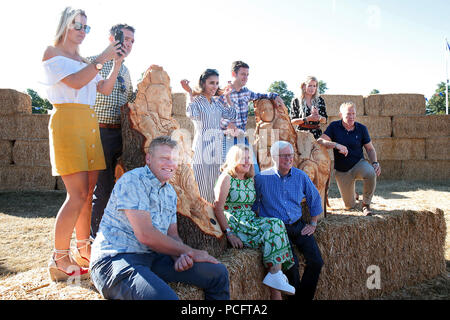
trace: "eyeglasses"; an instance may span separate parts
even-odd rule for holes
[[[279,154],[278,157],[285,159],[289,159],[294,157],[294,154]]]
[[[86,34],[89,33],[90,29],[91,29],[90,26],[86,25],[81,24],[83,23],[78,22],[74,22],[73,24],[73,28],[78,31],[82,30],[80,29],[84,29],[84,30]]]
[[[119,80],[120,85],[120,89],[121,93],[124,93],[126,90],[125,82],[122,76],[119,75],[117,78],[118,82]]]

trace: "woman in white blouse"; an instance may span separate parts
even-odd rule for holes
[[[96,115],[93,109],[97,91],[108,96],[111,93],[121,65],[126,54],[119,55],[119,51],[125,52],[117,42],[108,46],[99,56],[94,63],[90,63],[79,55],[79,46],[91,28],[87,24],[87,16],[83,10],[74,10],[69,7],[62,12],[55,39],[54,46],[48,46],[43,55],[44,83],[47,87],[48,100],[54,105],[49,124],[50,157],[53,176],[61,175],[67,191],[67,197],[57,215],[54,232],[54,250],[49,265],[49,273],[52,281],[64,280],[72,276],[87,276],[90,256],[90,221],[92,196],[99,170],[105,169],[105,164]],[[114,67],[108,79],[104,79],[98,74],[102,67],[103,63],[114,58]],[[77,246],[75,250],[76,263],[70,256],[70,241],[74,228],[76,232]]]

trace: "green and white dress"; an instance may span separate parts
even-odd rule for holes
[[[229,193],[224,206],[224,213],[232,232],[238,236],[245,246],[253,248],[262,248],[263,252],[263,264],[267,269],[277,264],[282,264],[282,269],[286,270],[293,266],[294,260],[287,233],[284,224],[280,219],[276,218],[259,217],[250,209],[256,198],[254,183],[252,178],[242,180],[231,177]]]

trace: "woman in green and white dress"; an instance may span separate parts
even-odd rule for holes
[[[256,198],[253,178],[254,170],[249,147],[244,145],[234,145],[227,154],[226,161],[222,168],[222,172],[216,184],[214,209],[216,217],[230,244],[235,248],[249,247],[263,249],[263,264],[269,271],[263,283],[271,288],[271,299],[281,299],[281,292],[288,294],[295,294],[295,288],[289,284],[282,270],[287,270],[293,266],[294,261],[287,233],[283,222],[277,218],[258,217],[251,209],[252,205]]]

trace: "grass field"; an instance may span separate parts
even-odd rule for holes
[[[31,279],[29,286],[24,286],[24,277],[34,278],[35,283],[42,281],[35,277],[45,277],[45,267],[53,247],[53,226],[56,214],[65,198],[65,192],[59,191],[52,191],[44,192],[30,191],[28,192],[0,192],[0,299],[16,299],[22,297],[19,292],[12,293],[11,286],[25,292],[31,288],[37,292],[42,289],[36,289]],[[432,280],[410,287],[405,288],[381,299],[450,299],[450,237],[449,233],[450,219],[450,182],[379,181],[372,207],[375,213],[395,209],[409,209],[413,210],[439,208],[444,211],[447,228],[447,234],[445,248],[445,256],[447,263],[447,273]],[[336,185],[332,184],[329,192],[330,214],[338,214],[343,208]],[[97,299],[101,297],[96,292],[92,292],[87,295],[79,292],[65,298],[70,299]],[[39,298],[54,299],[50,293],[45,296],[35,296],[31,298]],[[357,191],[361,193],[362,185],[357,183]],[[82,285],[87,289],[92,289],[88,283]]]

